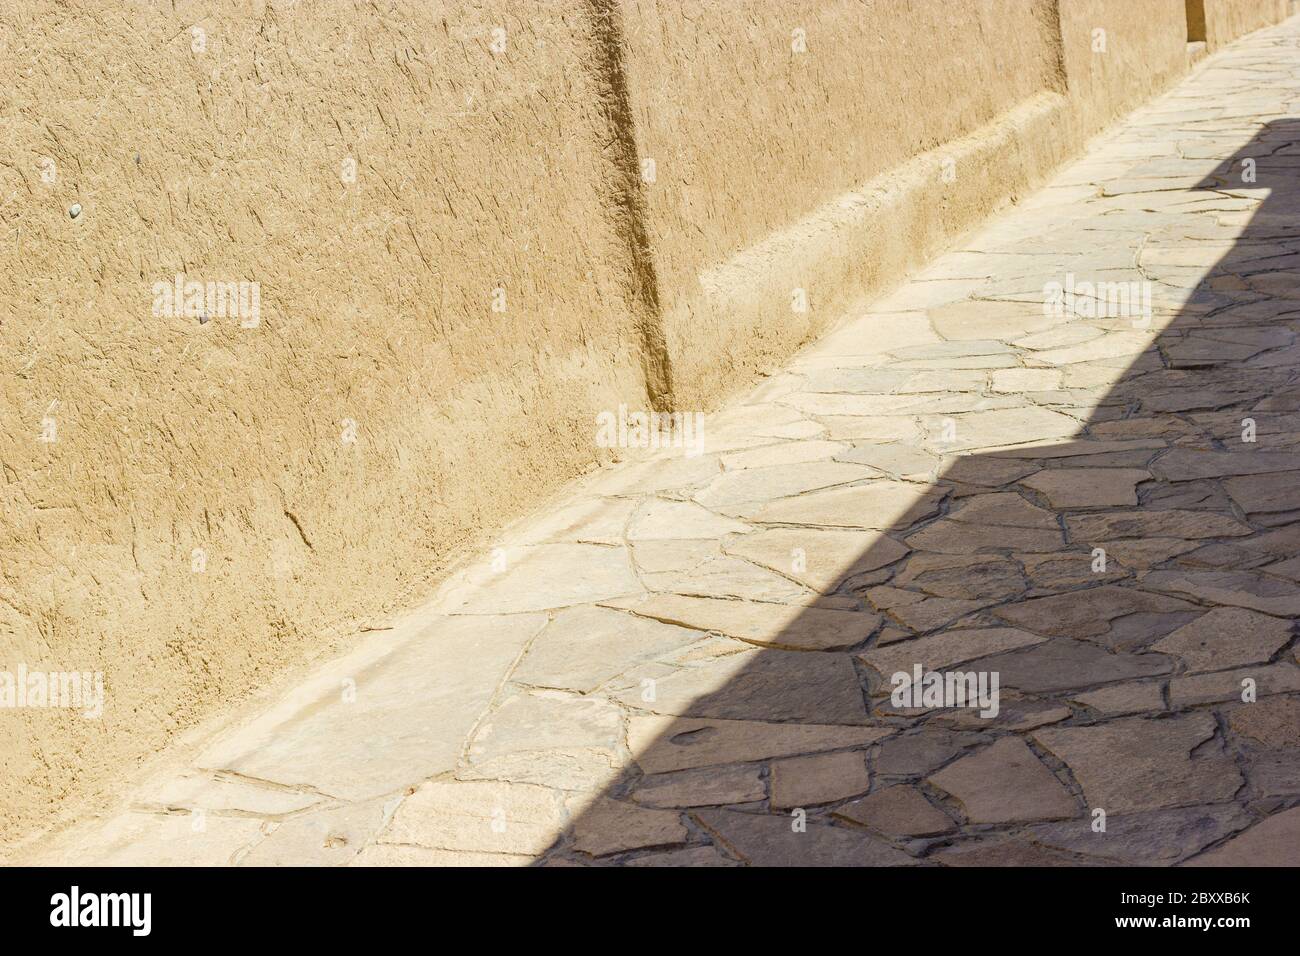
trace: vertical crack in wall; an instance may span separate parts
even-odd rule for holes
[[[663,329],[658,279],[647,229],[647,212],[628,84],[624,66],[625,39],[619,0],[585,0],[585,10],[590,22],[596,82],[612,139],[608,188],[605,200],[617,232],[627,247],[629,262],[628,283],[631,303],[640,340],[642,365],[648,397],[654,410],[671,410],[673,403],[672,369]]]
[[[1187,23],[1188,42],[1206,42],[1208,38],[1204,0],[1185,0],[1185,15]]]

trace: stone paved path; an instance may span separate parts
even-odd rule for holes
[[[1292,627],[1300,603],[1300,28],[1296,21],[1243,40],[1107,136],[1045,189],[772,376],[743,403],[706,419],[704,455],[666,455],[600,472],[443,589],[435,604],[323,669],[265,712],[221,730],[193,759],[144,783],[122,812],[61,835],[39,859],[81,863],[758,865],[779,863],[860,865],[1300,863],[1300,676]],[[916,667],[999,675],[999,713],[894,704],[890,675]],[[1054,283],[1074,288],[1072,307],[1049,315]],[[1136,299],[1097,283],[1138,283]]]

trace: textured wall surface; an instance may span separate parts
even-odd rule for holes
[[[1278,22],[1289,13],[1289,0],[1189,0],[1189,6],[1193,3],[1201,7],[1207,45],[1211,50],[1247,33]],[[1189,20],[1193,17],[1189,9]]]
[[[22,0],[0,8],[3,59],[0,173],[0,358],[3,380],[0,432],[0,667],[104,672],[108,702],[101,722],[53,710],[0,710],[0,818],[11,832],[42,816],[72,788],[91,785],[221,703],[242,697],[279,667],[410,596],[454,554],[596,460],[591,424],[598,409],[645,402],[629,247],[618,215],[621,175],[608,155],[608,92],[594,68],[592,26],[581,4],[263,4],[183,4],[164,14],[153,0]],[[261,324],[152,315],[154,281],[258,281]],[[506,27],[506,53],[491,52],[495,24]],[[193,573],[194,548],[207,554],[203,573]],[[505,312],[493,311],[495,288],[505,289]],[[346,160],[356,160],[356,182],[345,182]],[[39,440],[49,418],[57,441]]]
[[[1082,136],[1091,135],[1122,113],[1133,108],[1170,84],[1187,70],[1187,22],[1183,0],[1066,0],[1060,3],[1061,31],[1069,90],[1078,133]]]
[[[0,840],[10,839],[104,794],[117,773],[200,719],[246,696],[283,668],[419,596],[453,560],[607,454],[592,443],[595,414],[622,404],[696,409],[716,404],[828,325],[845,302],[879,292],[1002,203],[1021,195],[1111,118],[1167,84],[1186,68],[1184,0],[970,0],[966,2],[569,0],[298,2],[291,0],[9,0],[0,10],[0,666],[104,672],[107,696],[102,720],[58,710],[0,710]],[[258,284],[258,322],[155,310],[155,284],[185,280]],[[1277,19],[1275,3],[1217,0],[1206,8],[1239,33]],[[1104,54],[1090,46],[1097,27],[1108,31]],[[796,286],[807,292],[809,310],[792,309]]]
[[[870,0],[803,0],[776,6],[761,0],[722,4],[687,0],[625,0],[628,67],[639,151],[655,161],[656,180],[646,188],[648,228],[663,289],[664,326],[679,402],[709,405],[721,373],[727,386],[742,383],[823,328],[835,312],[837,290],[878,280],[871,259],[885,235],[860,222],[821,231],[836,247],[833,257],[803,264],[780,249],[760,250],[733,264],[726,261],[907,161],[975,131],[1035,93],[1059,87],[1059,50],[1052,4],[1046,0],[985,0],[979,3],[885,2]],[[925,245],[893,233],[913,263]],[[803,289],[811,303],[806,311],[795,306],[793,289]],[[942,184],[936,169],[930,205],[936,206]],[[960,201],[952,216],[963,219]]]

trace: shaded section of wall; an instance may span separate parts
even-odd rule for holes
[[[1187,24],[1187,36],[1188,42],[1205,42],[1207,38],[1207,32],[1205,14],[1205,0],[1185,0],[1185,4]]]

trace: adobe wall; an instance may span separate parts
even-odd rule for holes
[[[608,150],[609,87],[592,56],[593,24],[582,4],[566,2],[434,4],[179,3],[175,14],[151,0],[15,0],[0,7],[3,77],[0,275],[0,408],[0,669],[103,671],[108,701],[101,721],[52,710],[0,710],[0,831],[11,834],[43,818],[70,794],[93,793],[120,766],[163,745],[174,732],[256,688],[279,669],[416,596],[449,560],[598,460],[591,424],[600,408],[645,405],[641,313],[621,201],[624,177]],[[154,284],[186,280],[259,282],[259,319],[154,315]],[[491,51],[495,25],[506,27],[506,53]]]

